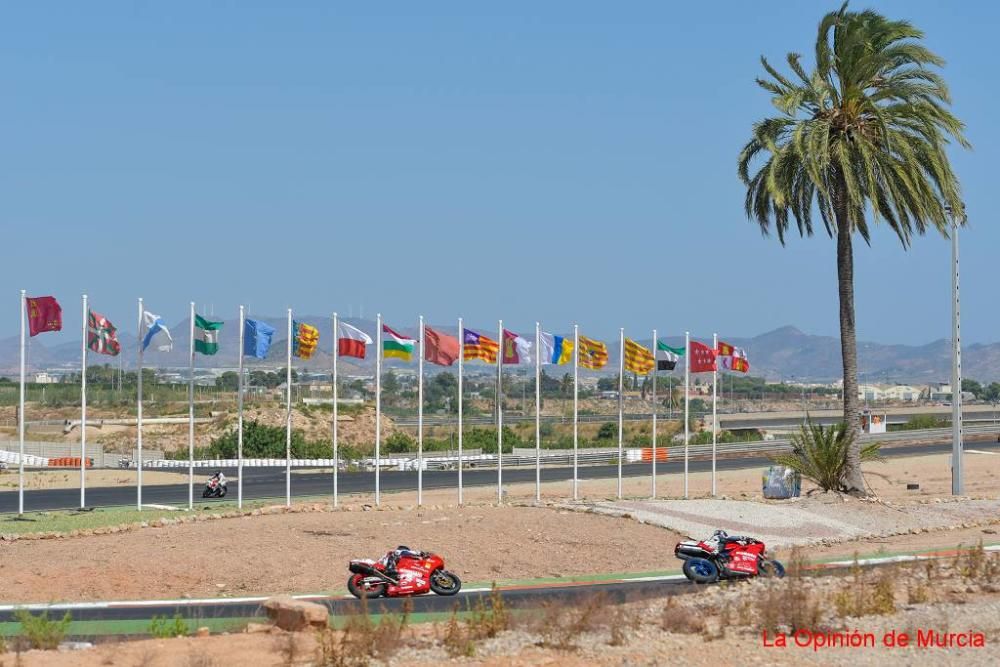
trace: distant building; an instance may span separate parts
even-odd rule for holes
[[[906,385],[887,385],[863,384],[858,387],[858,399],[871,402],[878,401],[891,401],[908,402],[917,401],[926,394],[925,388]]]
[[[59,382],[59,378],[49,373],[45,372],[40,372],[35,374],[34,379],[34,384],[54,384]]]

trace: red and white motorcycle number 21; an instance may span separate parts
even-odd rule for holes
[[[758,557],[756,553],[749,553],[738,551],[729,554],[730,558],[727,565],[730,570],[745,573],[756,574],[758,569],[757,565]]]

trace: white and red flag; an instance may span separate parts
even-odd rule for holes
[[[338,356],[344,356],[353,357],[361,359],[365,359],[366,346],[373,343],[372,339],[365,333],[353,326],[343,322],[338,321],[337,325],[338,351]]]

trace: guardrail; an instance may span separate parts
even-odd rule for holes
[[[789,439],[732,443],[718,443],[717,456],[769,454],[788,450],[792,447]],[[933,442],[949,438],[952,432],[950,428],[939,428],[860,436],[862,442]],[[291,459],[291,467],[332,467],[338,463],[342,468],[352,465],[374,470],[376,463],[374,458],[350,461],[342,459],[338,462],[331,458],[317,459]],[[618,448],[577,450],[577,461],[581,464],[605,464],[617,461]],[[413,454],[405,456],[384,457],[378,462],[381,468],[405,470],[416,470],[419,461]],[[573,450],[543,450],[540,456],[543,465],[570,465],[573,460]],[[449,469],[458,467],[458,455],[447,456],[423,456],[423,469]],[[496,466],[496,454],[464,453],[461,461],[469,467]],[[144,468],[186,469],[190,465],[187,459],[160,459],[144,461]],[[240,462],[236,459],[194,460],[193,466],[199,468],[236,468]],[[535,455],[507,455],[503,456],[504,467],[514,467],[535,464]],[[243,459],[243,467],[286,467],[286,459]],[[688,445],[688,457],[695,458],[711,456],[712,444]],[[967,435],[995,433],[998,429],[991,424],[965,426],[963,432]],[[683,457],[685,446],[671,441],[658,449],[666,450],[668,459]],[[627,462],[642,461],[643,452],[652,448],[624,448]],[[0,450],[0,461],[10,464],[18,464],[18,453]],[[48,465],[48,458],[25,456],[25,465],[43,467]]]

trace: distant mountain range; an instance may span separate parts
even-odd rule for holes
[[[791,325],[752,337],[728,337],[725,341],[748,350],[752,374],[774,380],[831,381],[841,376],[840,342],[837,337],[806,334]],[[918,346],[859,342],[859,372],[861,382],[888,382],[927,383],[949,380],[951,365],[949,341],[942,339]],[[33,371],[79,367],[80,341],[45,347],[43,335],[31,340],[28,366]],[[1000,381],[1000,343],[967,345],[963,350],[963,368],[966,376],[985,382]],[[166,353],[149,349],[145,358],[147,367],[184,368],[188,365],[188,337],[189,323],[186,319],[171,327],[175,342],[174,350]],[[318,327],[321,333],[320,348],[310,360],[293,359],[293,366],[312,370],[329,370],[332,359],[330,318],[305,316],[297,319]],[[219,354],[209,357],[198,355],[196,365],[201,368],[235,368],[237,364],[237,321],[226,321],[222,334]],[[277,329],[267,361],[247,359],[248,367],[279,368],[285,365],[287,323],[283,318],[259,317]],[[18,371],[18,338],[0,339],[0,375],[14,376]],[[121,362],[126,369],[136,367],[136,336],[127,332],[119,332],[124,353]],[[346,374],[372,372],[375,358],[370,353],[365,361],[341,358],[341,373]],[[345,317],[347,322],[367,332],[375,339],[375,321]],[[606,371],[613,373],[617,371],[618,349],[617,340],[608,340],[610,360]],[[118,358],[90,354],[90,364],[119,364]],[[429,325],[443,332],[454,333],[454,325]],[[470,327],[494,337],[494,327]],[[683,345],[683,338],[665,337],[669,345]],[[401,334],[416,335],[416,327],[397,329]],[[637,339],[648,346],[650,339]],[[532,332],[522,334],[533,340]]]

